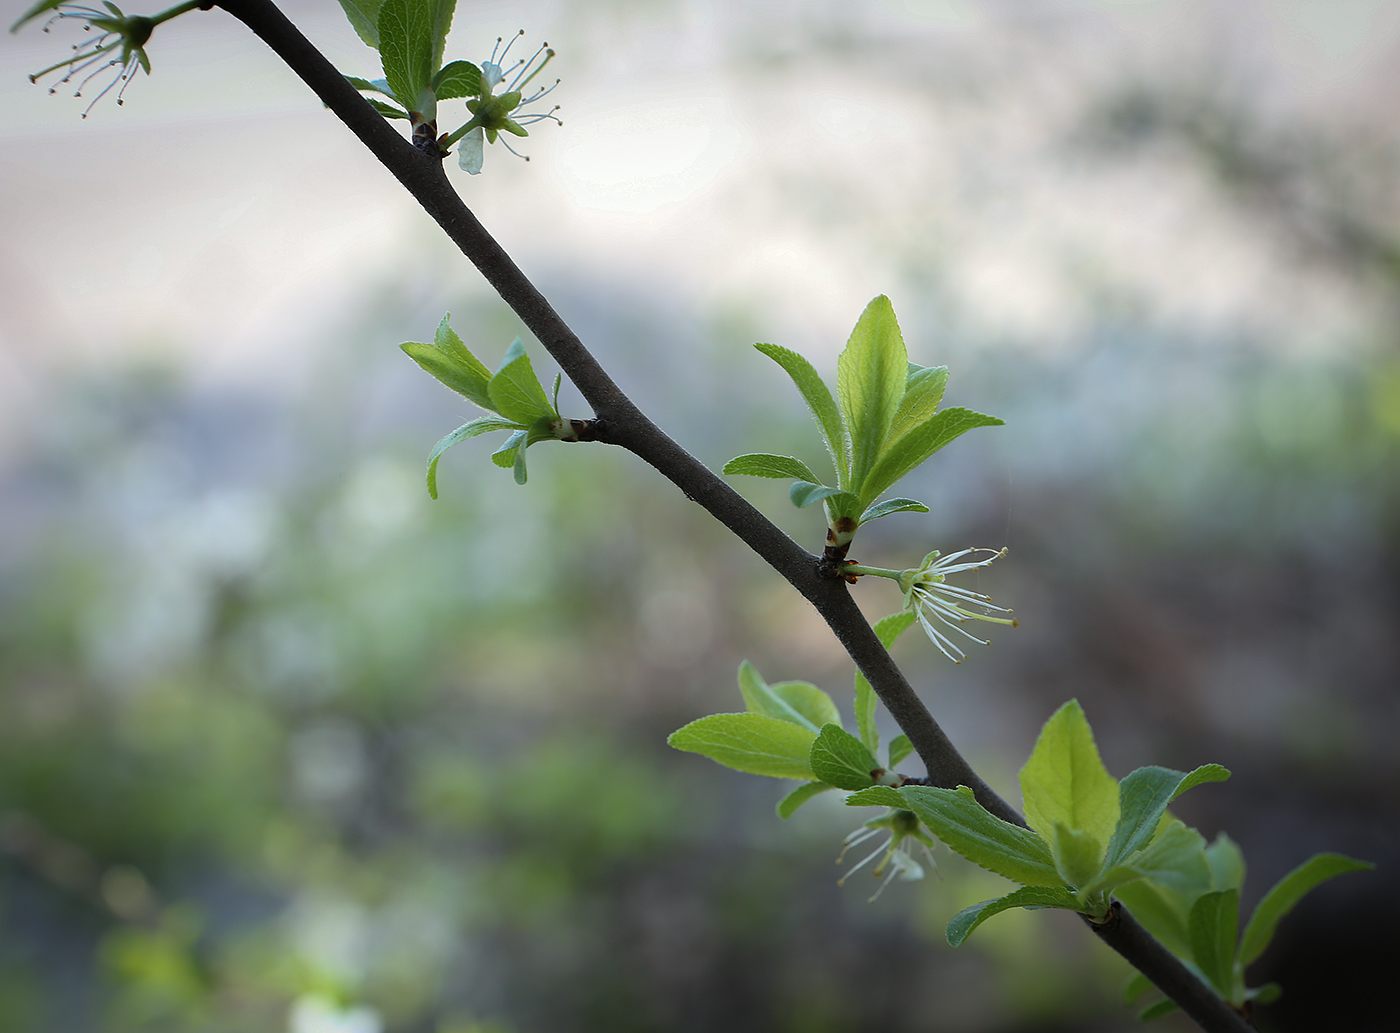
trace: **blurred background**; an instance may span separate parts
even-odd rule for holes
[[[947,918],[1006,885],[940,850],[937,875],[884,892],[863,873],[838,888],[840,840],[867,815],[822,797],[783,824],[772,813],[786,787],[667,750],[665,734],[701,714],[741,708],[733,673],[747,657],[771,680],[814,680],[848,708],[853,668],[820,622],[780,579],[630,455],[598,446],[536,447],[525,488],[489,463],[485,438],[448,453],[431,503],[422,481],[427,449],[472,412],[398,352],[400,341],[429,339],[443,312],[489,366],[520,333],[546,383],[554,364],[391,179],[240,23],[215,10],[162,25],[149,45],[154,74],[94,106],[25,81],[76,39],[30,26],[0,46],[0,847],[0,1030],[507,1033],[530,1031],[1114,1031],[1138,1028],[1118,997],[1127,968],[1064,914],[1013,912],[988,923],[957,951],[942,942]],[[1009,798],[1040,723],[1067,697],[1083,702],[1110,771],[1222,762],[1235,777],[1182,798],[1179,814],[1209,837],[1227,829],[1250,861],[1245,912],[1278,877],[1320,849],[1377,861],[1306,899],[1250,974],[1285,986],[1261,1030],[1385,1030],[1395,942],[1400,644],[1400,205],[1395,115],[1400,8],[1383,0],[887,0],[877,3],[558,2],[462,4],[448,55],[482,61],[498,34],[554,45],[564,128],[537,127],[516,157],[490,147],[481,177],[452,173],[467,201],[642,407],[710,466],[749,450],[826,460],[796,392],[752,342],[782,343],[827,372],[871,296],[891,295],[914,361],[952,367],[947,400],[1006,418],[959,441],[899,487],[933,508],[872,524],[856,552],[863,562],[910,567],[932,548],[1010,547],[980,583],[1022,620],[956,668],[911,634],[895,655],[969,759]],[[376,77],[378,65],[331,0],[287,0],[286,11],[345,73]],[[814,551],[822,519],[787,505],[784,484],[747,479],[735,485]],[[869,580],[852,589],[872,617],[898,609],[897,592]],[[566,384],[565,414],[590,415]]]

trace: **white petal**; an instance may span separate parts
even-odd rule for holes
[[[482,168],[484,157],[484,128],[478,127],[467,134],[459,141],[458,150],[458,163],[460,168],[470,174],[479,174]]]

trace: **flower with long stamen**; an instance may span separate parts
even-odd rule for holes
[[[522,29],[501,51],[499,38],[490,58],[481,65],[481,94],[467,101],[466,105],[472,116],[471,120],[443,140],[444,147],[461,140],[458,150],[459,167],[471,174],[480,173],[484,158],[484,143],[496,143],[502,132],[521,137],[529,136],[525,126],[548,120],[563,125],[556,115],[558,104],[546,112],[525,112],[525,108],[547,96],[559,84],[559,80],[525,97],[524,90],[553,58],[555,52],[543,43],[528,60],[522,59],[506,70],[502,67],[512,43],[524,33]],[[501,140],[507,150],[528,161],[528,157],[517,152],[505,140]],[[500,94],[493,92],[506,81],[507,75],[511,78]]]
[[[126,16],[114,3],[104,2],[105,11],[59,0],[41,0],[12,26],[12,32],[29,20],[43,13],[54,12],[43,27],[49,33],[54,23],[69,20],[81,20],[85,32],[99,31],[97,36],[83,44],[74,44],[72,56],[29,76],[31,82],[36,82],[45,75],[66,68],[67,72],[48,92],[57,93],[57,85],[68,83],[82,74],[74,96],[79,98],[90,81],[115,68],[116,73],[93,99],[83,113],[85,119],[96,103],[119,83],[123,84],[117,94],[117,105],[124,104],[123,95],[138,67],[150,75],[150,61],[144,49],[154,30],[161,23],[198,7],[201,0],[191,0],[153,16]]]
[[[855,865],[837,882],[842,886],[850,876],[863,868],[878,856],[880,859],[871,873],[878,878],[884,876],[880,885],[869,899],[873,904],[896,875],[905,881],[918,881],[924,877],[924,867],[911,855],[911,845],[919,848],[930,865],[937,870],[931,851],[935,841],[921,830],[919,820],[913,812],[893,808],[885,815],[869,820],[846,837],[843,849],[836,862],[840,865],[850,849],[880,835],[883,830],[890,834],[876,849]]]
[[[930,615],[971,641],[986,645],[990,642],[977,638],[962,627],[965,622],[975,620],[1017,626],[1019,622],[1010,615],[1014,611],[991,604],[989,596],[950,584],[945,580],[951,575],[983,568],[1007,554],[1007,549],[967,548],[945,557],[936,550],[927,555],[920,567],[903,572],[898,579],[905,596],[905,608],[914,612],[929,638],[945,656],[959,664],[966,655],[953,640],[929,620]],[[963,559],[981,554],[983,558]]]

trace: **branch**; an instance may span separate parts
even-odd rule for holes
[[[987,811],[1022,826],[1025,820],[970,768],[897,667],[848,592],[844,579],[819,575],[819,558],[801,548],[723,481],[666,435],[630,401],[563,320],[465,205],[450,184],[440,161],[415,148],[379,115],[270,0],[222,0],[216,3],[245,24],[290,66],[421,204],[554,358],[596,413],[599,440],[627,448],[678,486],[686,496],[702,506],[793,585],[821,615],[913,745],[928,770],[930,784],[950,788],[967,785]],[[1096,929],[1097,934],[1151,980],[1209,1033],[1248,1033],[1253,1028],[1156,941],[1116,902],[1115,919]]]

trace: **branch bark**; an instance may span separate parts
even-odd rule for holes
[[[987,811],[1022,826],[1025,820],[970,768],[897,667],[848,592],[844,579],[818,574],[819,558],[801,548],[724,482],[670,438],[630,401],[559,315],[464,204],[446,177],[440,161],[415,148],[379,115],[270,0],[223,0],[215,4],[243,22],[285,61],[427,211],[543,345],[590,404],[598,421],[598,439],[628,449],[672,481],[685,495],[703,507],[777,571],[819,612],[909,739],[928,771],[930,784],[950,788],[969,786]],[[1097,935],[1148,977],[1209,1033],[1248,1033],[1253,1028],[1116,904],[1113,920],[1094,928]]]

